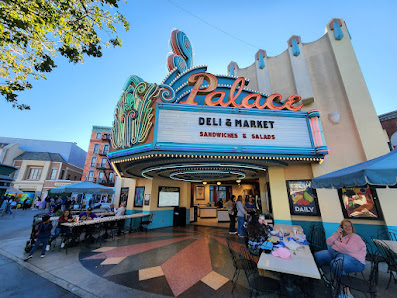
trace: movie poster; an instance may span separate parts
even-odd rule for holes
[[[346,217],[351,218],[379,218],[379,214],[375,204],[374,198],[370,188],[367,185],[366,187],[350,188],[344,188],[341,190],[342,200],[344,212]]]
[[[120,200],[119,204],[123,203],[124,201],[126,207],[127,205],[128,199],[129,187],[123,187],[125,188],[121,188],[120,196]]]

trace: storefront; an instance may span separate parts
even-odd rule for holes
[[[168,56],[167,62],[170,72],[161,84],[148,83],[137,76],[130,77],[117,104],[111,140],[113,149],[108,158],[120,179],[116,182],[115,202],[121,197],[126,202],[128,213],[156,211],[152,228],[171,226],[173,222],[173,206],[187,207],[186,222],[190,220],[190,207],[197,206],[207,207],[214,205],[220,197],[227,199],[232,195],[251,195],[260,197],[262,212],[271,212],[276,222],[306,226],[315,221],[322,222],[328,234],[334,231],[343,217],[353,218],[362,234],[383,226],[397,226],[397,222],[389,211],[396,205],[392,203],[392,190],[384,189],[373,191],[363,190],[374,209],[367,212],[346,212],[343,195],[346,190],[314,190],[311,186],[311,178],[387,153],[388,147],[355,55],[344,20],[334,19],[327,25],[325,35],[315,42],[303,44],[299,36],[293,36],[287,41],[288,49],[276,57],[267,57],[266,51],[258,50],[253,65],[241,69],[234,61],[229,64],[227,75],[210,74],[205,65],[193,66],[191,44],[185,33],[175,30],[171,33],[171,46],[173,53]],[[346,208],[356,208],[354,204]]]

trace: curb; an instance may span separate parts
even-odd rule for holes
[[[38,267],[33,265],[30,263],[26,262],[19,258],[15,256],[0,248],[0,254],[34,273],[47,280],[80,297],[88,298],[92,298],[99,297],[94,294],[85,290],[80,287],[73,284],[61,278],[55,276],[43,270]]]

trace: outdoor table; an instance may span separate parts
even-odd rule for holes
[[[151,215],[149,214],[151,213],[136,213],[136,214],[117,216],[111,216],[103,218],[98,218],[90,220],[79,221],[79,222],[62,223],[62,225],[73,228],[76,227],[89,225],[114,221],[126,219],[140,218]],[[129,229],[130,233],[132,229],[132,219],[130,222],[130,231]]]
[[[263,252],[260,257],[259,261],[257,266],[261,274],[261,270],[266,270],[306,277],[317,279],[321,279],[321,277],[316,264],[313,256],[308,245],[302,245],[301,250],[291,251],[291,258],[285,259],[273,256],[271,253],[267,254]],[[291,233],[294,227],[302,231],[302,228],[299,226],[285,225],[280,225],[276,224],[274,229],[278,230],[282,228],[284,232]]]

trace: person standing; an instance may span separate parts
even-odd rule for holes
[[[38,247],[41,243],[42,245],[42,251],[41,258],[44,258],[45,256],[46,249],[49,239],[51,235],[51,231],[53,227],[51,222],[50,221],[50,217],[48,214],[44,214],[42,218],[42,223],[39,224],[37,237],[35,245],[33,247],[29,253],[29,256],[23,261],[26,261],[32,258],[35,251]]]
[[[70,209],[72,202],[69,196],[66,198],[66,200],[64,204],[64,211],[69,210],[70,210]]]
[[[239,195],[236,204],[237,209],[238,225],[238,236],[244,238],[243,228],[245,216],[247,215],[247,213],[242,203],[242,197],[243,196]]]
[[[228,211],[230,221],[229,230],[229,234],[237,234],[237,232],[235,228],[236,213],[235,212],[236,207],[235,198],[236,198],[235,195],[232,195],[231,199],[227,201],[225,205]]]

